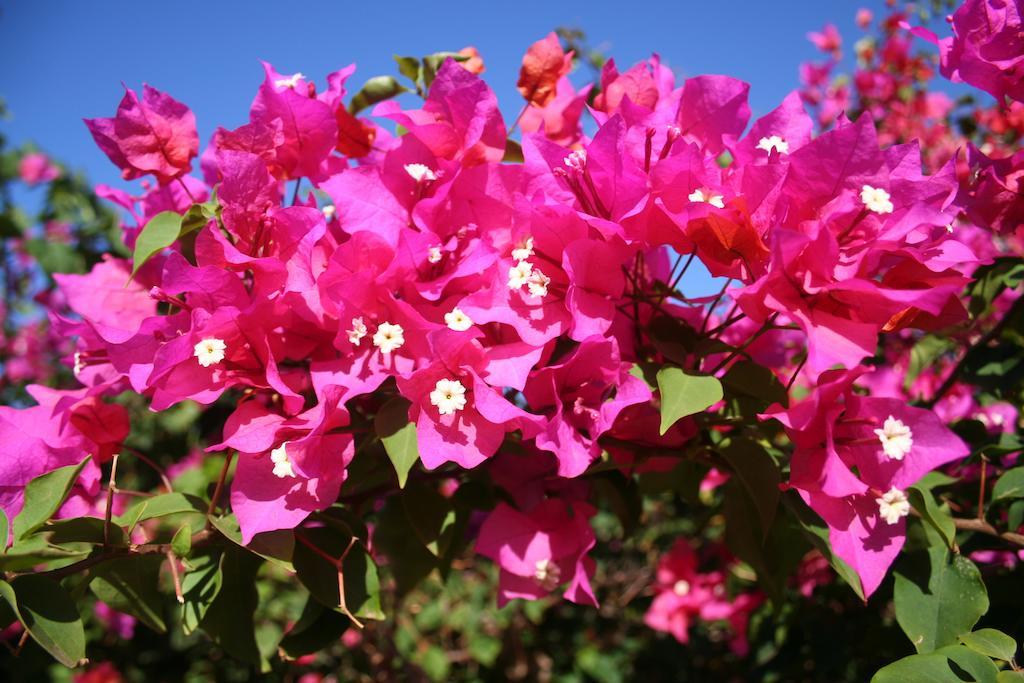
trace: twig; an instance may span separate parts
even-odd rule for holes
[[[173,551],[168,551],[166,554],[172,577],[174,586],[176,599],[180,604],[184,604],[184,599],[181,581],[179,571],[177,565],[177,559]]]
[[[733,278],[728,278],[720,291],[709,307],[704,318],[701,326],[700,333],[703,337],[707,328],[708,323],[712,315],[714,310],[724,295],[726,290],[732,282]]]
[[[113,501],[115,490],[115,479],[119,454],[115,453],[112,458],[110,475],[108,481],[106,503],[105,517],[103,539],[103,545],[104,549],[109,548],[110,533],[112,525],[112,517]]]
[[[1009,532],[1000,532],[987,521],[980,519],[974,519],[952,518],[957,529],[973,531],[993,536],[1017,545],[1024,547],[1024,534]]]
[[[981,458],[981,466],[980,479],[979,494],[977,510],[977,519],[984,521],[984,504],[986,484],[987,464],[987,459],[982,453]]]
[[[711,370],[709,374],[713,375],[723,368],[737,356],[742,353],[757,339],[766,332],[772,328],[772,324],[779,314],[777,312],[772,314],[756,332],[739,347],[738,347],[728,356],[724,359]]]
[[[234,452],[229,450],[227,454],[216,484],[214,492],[211,498],[207,512],[207,529],[212,524],[211,520],[221,495],[227,474],[234,456]]]
[[[131,447],[122,446],[122,450],[126,450],[132,453],[141,460],[152,468],[159,476],[162,484],[168,493],[173,492],[173,488],[163,469],[159,466],[151,459],[139,450]]]

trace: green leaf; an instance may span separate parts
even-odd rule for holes
[[[368,80],[363,86],[352,98],[349,105],[349,112],[354,115],[368,107],[409,91],[394,78],[390,76],[377,76]]]
[[[170,246],[179,238],[182,228],[182,215],[172,211],[164,211],[151,218],[145,225],[137,238],[133,255],[133,266],[131,275],[132,279],[140,268],[155,254]]]
[[[785,388],[779,381],[772,370],[758,363],[747,360],[742,360],[733,364],[722,378],[722,383],[725,389],[731,394],[759,399],[755,404],[766,408],[769,404],[778,403],[785,405],[788,401],[788,394]]]
[[[997,675],[996,682],[999,683],[1024,683],[1024,671],[1000,671]]]
[[[187,561],[191,568],[182,576],[182,589],[184,600],[182,611],[182,625],[186,636],[198,628],[210,605],[222,589],[223,577],[221,569],[222,553],[217,551],[193,556]]]
[[[1020,498],[1024,497],[1024,466],[1013,468],[1004,472],[996,482],[992,492],[992,501],[994,502],[999,500]]]
[[[166,625],[163,613],[163,600],[158,588],[160,570],[164,557],[157,555],[119,558],[103,562],[92,570],[92,578],[89,587],[95,596],[117,610],[134,616],[151,628],[160,633],[166,633]]]
[[[189,513],[206,514],[206,503],[200,498],[194,495],[176,492],[172,492],[142,499],[135,505],[116,518],[118,524],[130,528],[142,521],[172,515]]]
[[[450,667],[450,663],[444,649],[436,645],[430,645],[425,650],[418,654],[417,659],[418,663],[427,675],[433,681],[443,681],[447,679]]]
[[[51,520],[34,533],[44,535],[48,543],[57,546],[76,543],[85,543],[93,545],[103,545],[106,524],[104,519],[93,517],[78,517],[59,520]],[[121,527],[112,523],[108,539],[110,545],[115,547],[128,545],[128,538]]]
[[[1007,661],[1014,660],[1017,648],[1017,644],[1013,638],[998,630],[990,628],[985,628],[958,636],[961,643],[975,651],[992,658]]]
[[[174,554],[181,558],[187,557],[191,550],[192,531],[190,525],[186,523],[177,530],[171,540],[171,547]]]
[[[990,658],[960,645],[951,645],[936,650],[935,654],[943,655],[953,662],[952,668],[961,670],[966,673],[977,683],[997,683],[998,669]]]
[[[292,560],[295,542],[293,530],[282,530],[272,531],[256,534],[247,545],[243,543],[240,528],[235,514],[230,514],[211,519],[212,525],[227,538],[240,547],[262,557],[271,563],[290,573],[295,572]]]
[[[395,469],[400,487],[404,488],[410,471],[420,457],[417,442],[416,425],[408,420],[409,401],[397,396],[387,402],[379,411],[374,421],[375,431],[383,444],[386,452]]]
[[[502,161],[506,163],[524,163],[524,155],[522,147],[520,143],[509,138],[506,142],[504,155]]]
[[[357,542],[347,554],[342,566],[344,601],[339,591],[339,578],[336,566],[301,542],[295,545],[293,561],[298,578],[314,597],[323,604],[344,613],[346,609],[357,617],[380,620],[384,618],[380,605],[380,589],[376,566],[361,543]],[[349,545],[351,537],[334,528],[322,527],[301,530],[304,538],[330,557],[339,558]]]
[[[73,599],[59,583],[46,577],[37,575],[25,575],[17,578],[9,584],[0,580],[0,592],[32,638],[58,661],[68,667],[75,667],[85,656],[85,636],[83,624]]]
[[[953,672],[949,665],[949,660],[944,655],[934,654],[919,654],[906,657],[886,666],[877,672],[871,679],[871,683],[963,683],[962,679]]]
[[[211,221],[217,218],[219,207],[215,199],[204,203],[196,203],[191,206],[182,218],[180,231],[178,236],[179,238],[204,227]]]
[[[930,491],[924,490],[917,486],[912,486],[907,489],[908,498],[910,503],[923,519],[937,531],[949,549],[953,549],[955,543],[956,529],[954,521],[948,510],[938,505]]]
[[[229,546],[224,551],[220,566],[222,577],[222,587],[207,608],[199,627],[218,645],[233,656],[258,667],[265,672],[270,668],[261,655],[256,641],[254,615],[258,602],[256,575],[261,565],[259,558],[240,548]]]
[[[350,620],[338,612],[327,608],[311,596],[307,601],[298,620],[280,640],[279,647],[286,657],[293,659],[316,652],[329,646],[337,641],[350,625]]]
[[[727,446],[718,451],[742,483],[756,507],[763,536],[767,536],[775,517],[780,495],[779,485],[781,481],[781,475],[775,462],[765,449],[752,440],[741,437],[729,441]]]
[[[722,399],[723,393],[721,384],[717,378],[709,376],[698,376],[688,375],[679,368],[668,366],[658,370],[657,379],[661,397],[661,419],[660,432],[663,436],[673,424],[684,417],[700,412]]]
[[[919,653],[927,653],[944,646],[957,643],[957,637],[969,632],[989,607],[988,596],[979,571],[971,561],[959,554],[953,555],[944,547],[931,547],[926,551],[917,552],[905,557],[895,570],[894,602],[897,621]]]
[[[67,497],[73,485],[91,456],[87,456],[82,462],[53,470],[30,481],[25,488],[24,499],[24,506],[15,519],[13,525],[16,540],[22,539],[50,519]]]
[[[0,508],[0,554],[5,553],[7,549],[9,537],[10,525],[6,513]]]

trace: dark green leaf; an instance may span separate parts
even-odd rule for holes
[[[695,376],[686,374],[678,367],[664,367],[656,374],[661,397],[661,419],[660,432],[663,436],[673,424],[682,418],[705,410],[723,398],[722,386],[717,378],[710,376]]]
[[[919,654],[906,657],[886,666],[877,672],[871,679],[871,683],[963,683],[962,679],[953,672],[949,665],[949,661],[945,656],[938,654]]]
[[[65,666],[74,667],[85,657],[85,636],[83,624],[73,599],[59,583],[49,578],[37,575],[20,576],[9,584],[0,580],[0,593],[17,615],[26,630],[39,645]]]
[[[346,609],[356,616],[371,619],[383,619],[379,596],[379,583],[376,566],[361,543],[357,542],[347,554],[342,566],[344,592],[343,601],[339,589],[339,576],[336,566],[300,541],[295,546],[293,561],[298,578],[314,597],[323,604],[344,613]],[[332,527],[302,529],[301,533],[307,540],[330,557],[339,558],[349,546],[350,537]]]
[[[49,520],[68,496],[72,487],[88,460],[88,455],[82,462],[53,470],[30,481],[25,488],[24,499],[24,506],[15,519],[13,525],[16,541],[23,538]]]
[[[256,574],[261,564],[259,558],[237,547],[230,546],[225,549],[221,563],[222,587],[205,612],[199,627],[218,645],[231,655],[266,671],[270,669],[260,653],[255,636],[254,614],[258,601]]]
[[[166,632],[162,597],[158,589],[158,582],[163,556],[148,556],[119,558],[105,561],[93,569],[89,588],[98,598],[118,611],[134,616],[151,628],[160,633]]]
[[[210,552],[189,557],[188,564],[191,568],[182,576],[182,589],[184,600],[182,612],[182,625],[186,636],[198,628],[209,607],[221,590],[223,579],[221,568],[222,552]]]
[[[307,600],[300,618],[281,639],[279,647],[286,657],[294,659],[323,649],[336,642],[350,625],[350,620],[339,612],[329,609],[312,597]]]
[[[894,601],[897,621],[919,653],[927,653],[944,646],[956,643],[958,636],[969,633],[980,617],[988,610],[989,602],[984,583],[976,566],[964,556],[958,554],[951,556],[948,548],[939,546],[903,557],[895,572]]]
[[[368,80],[363,86],[352,98],[349,105],[349,112],[354,115],[368,107],[391,98],[409,90],[402,86],[397,80],[390,76],[377,76]]]
[[[1005,472],[1000,476],[992,490],[992,501],[994,502],[999,500],[1020,498],[1024,497],[1024,467],[1016,467]]]
[[[793,514],[808,539],[829,562],[832,567],[847,583],[862,601],[866,601],[859,576],[848,563],[833,553],[831,547],[828,528],[812,509],[811,510],[795,492],[790,491],[782,497],[782,501]]]
[[[170,246],[178,239],[182,229],[182,215],[172,211],[165,211],[158,214],[149,220],[138,235],[133,254],[133,265],[131,277],[133,277],[149,258]]]
[[[938,505],[930,491],[921,489],[917,486],[912,486],[906,490],[909,501],[913,507],[927,523],[931,525],[939,534],[949,549],[953,549],[955,543],[956,527],[949,510]]]
[[[727,446],[718,450],[742,483],[756,507],[763,536],[766,536],[774,520],[780,494],[779,485],[781,481],[781,475],[775,462],[765,449],[751,439],[740,438],[730,440]]]
[[[419,459],[417,440],[416,427],[408,418],[409,401],[397,396],[387,402],[379,411],[374,421],[375,430],[384,446],[385,450],[395,469],[400,487],[404,488],[410,470]]]
[[[998,669],[990,658],[960,645],[951,645],[936,650],[935,654],[944,655],[952,662],[951,667],[954,671],[966,673],[975,683],[997,683]]]
[[[958,636],[961,643],[975,651],[989,657],[1006,661],[1012,661],[1016,653],[1017,645],[1013,638],[998,630],[991,628],[985,628]]]

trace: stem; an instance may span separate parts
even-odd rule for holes
[[[522,117],[530,106],[530,102],[528,100],[522,108],[507,131],[507,136],[511,136],[514,131],[520,122]]]
[[[163,469],[147,456],[137,449],[130,447],[122,446],[122,449],[130,452],[152,468],[158,475],[167,493],[173,492],[173,488]]]
[[[114,453],[112,460],[111,469],[107,489],[106,505],[103,540],[103,547],[105,550],[109,548],[109,542],[112,523],[112,511],[113,499],[115,491],[115,481],[118,458],[118,454]]]
[[[758,330],[745,342],[717,365],[709,374],[714,375],[753,343],[757,339],[771,328],[774,321],[779,314],[777,312],[772,314]]]
[[[787,383],[786,388],[787,394],[788,394],[808,359],[806,354],[803,359],[800,363]]]
[[[703,336],[707,328],[707,326],[714,310],[724,295],[726,290],[732,282],[733,278],[729,278],[725,282],[720,291],[709,307],[704,318],[701,326],[700,333]]]
[[[189,198],[193,203],[197,203],[196,199],[189,189],[180,176],[176,180],[180,185]]]
[[[296,182],[292,198],[291,205],[296,205],[298,201],[299,193],[302,179],[301,177],[297,179],[296,178]]]
[[[673,292],[687,271],[690,265],[696,256],[696,249],[689,255],[680,273],[676,274],[676,269],[682,261],[682,255],[679,255],[670,274],[669,282],[665,290],[658,300],[659,305],[668,297],[670,292]]]
[[[225,481],[229,469],[234,455],[233,451],[228,451],[212,496],[209,505],[207,512],[207,527],[211,525],[211,520],[219,500]]]
[[[166,553],[174,585],[176,599],[180,604],[184,604],[184,599],[180,575],[177,565],[177,559],[172,550]]]
[[[987,462],[987,458],[983,455],[981,455],[981,466],[980,479],[979,494],[977,510],[977,519],[984,521],[984,511],[985,507],[984,503],[986,486]]]

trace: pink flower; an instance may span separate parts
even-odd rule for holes
[[[598,605],[588,580],[594,569],[594,561],[585,555],[597,542],[588,521],[597,511],[583,501],[569,503],[555,499],[547,499],[524,513],[500,502],[482,523],[476,544],[476,552],[492,559],[500,566],[498,603],[499,607],[516,598],[536,600],[564,585],[564,599],[580,604]]]
[[[842,38],[838,30],[834,24],[828,23],[821,32],[811,32],[807,34],[808,38],[819,51],[829,54],[838,59],[841,55]]]
[[[123,177],[130,180],[152,173],[162,186],[191,171],[191,159],[198,153],[198,139],[194,115],[190,109],[168,95],[146,85],[143,90],[143,99],[139,100],[134,91],[127,89],[114,118],[85,119],[85,122],[97,143],[115,165],[121,168]]]
[[[44,153],[33,153],[25,154],[20,160],[18,166],[18,171],[21,178],[27,185],[34,185],[51,181],[60,176],[60,169],[50,161],[50,160]]]

